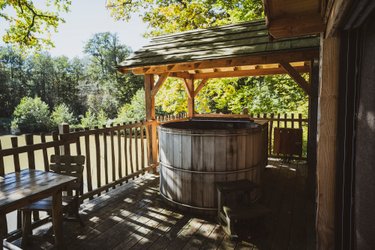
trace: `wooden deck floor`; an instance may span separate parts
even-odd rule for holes
[[[158,176],[147,174],[121,187],[111,191],[94,200],[82,204],[82,213],[86,225],[83,229],[76,223],[64,223],[64,230],[67,249],[175,249],[264,249],[268,250],[299,249],[315,249],[313,215],[313,207],[312,203],[305,193],[305,165],[292,164],[286,165],[276,163],[266,169],[264,193],[262,203],[272,209],[272,213],[264,222],[264,228],[243,236],[240,241],[231,241],[225,234],[214,218],[208,218],[196,216],[179,211],[164,204],[158,193]],[[44,236],[34,243],[33,249],[49,249],[53,247],[51,237]],[[46,232],[46,227],[34,231],[34,234],[42,234]]]

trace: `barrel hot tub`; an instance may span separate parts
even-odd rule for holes
[[[166,123],[159,126],[160,189],[161,194],[170,204],[196,212],[208,213],[217,211],[217,197],[215,183],[220,182],[247,179],[259,184],[261,180],[261,175],[267,162],[267,123],[258,124],[248,120],[209,120],[205,119]]]

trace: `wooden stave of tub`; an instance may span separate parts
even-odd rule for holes
[[[219,182],[246,179],[261,185],[262,173],[267,163],[267,122],[260,122],[256,128],[246,129],[224,130],[214,130],[184,129],[166,128],[159,125],[159,160],[160,182],[160,194],[168,203],[184,210],[200,213],[211,214],[217,212],[217,199],[215,182]]]

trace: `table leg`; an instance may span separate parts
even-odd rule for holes
[[[6,237],[7,233],[7,225],[6,214],[4,214],[0,213],[0,249],[3,249],[3,241]]]
[[[62,212],[62,194],[61,190],[60,190],[53,195],[52,200],[53,205],[52,208],[52,216],[53,228],[55,236],[55,247],[58,249],[64,249],[63,228],[62,221],[63,223]]]

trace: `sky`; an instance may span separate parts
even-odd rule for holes
[[[137,15],[133,15],[131,20],[128,23],[123,21],[116,21],[111,17],[109,12],[105,7],[105,0],[73,0],[69,12],[62,15],[66,22],[59,25],[57,33],[52,34],[52,39],[55,44],[55,48],[50,49],[49,52],[54,56],[64,55],[72,58],[76,56],[83,57],[83,46],[95,33],[108,31],[113,33],[117,33],[122,43],[131,47],[133,51],[138,49],[149,41],[142,36],[146,32],[147,26]]]

